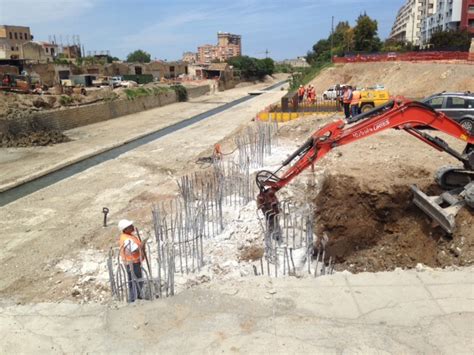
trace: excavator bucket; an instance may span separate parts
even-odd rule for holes
[[[459,197],[456,190],[445,192],[443,194],[436,196],[428,196],[420,190],[414,185],[410,186],[414,194],[413,202],[435,222],[444,229],[447,233],[452,234],[455,229],[455,217],[461,208],[465,205],[465,201]]]

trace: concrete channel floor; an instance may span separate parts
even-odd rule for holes
[[[473,267],[451,271],[440,270],[408,271],[396,270],[392,272],[351,274],[345,273],[306,279],[253,277],[218,283],[206,283],[170,298],[153,301],[141,301],[131,305],[74,304],[70,303],[22,305],[3,305],[0,312],[1,353],[74,353],[95,352],[118,353],[140,352],[179,353],[266,353],[383,354],[472,354],[474,350],[474,320]]]
[[[268,87],[273,83],[259,83],[253,85],[205,95],[184,102],[172,104],[117,118],[73,129],[65,132],[73,141],[52,146],[20,148],[6,148],[0,150],[0,164],[2,171],[0,182],[0,192],[7,190],[25,182],[81,160],[126,143],[173,124],[246,96],[250,92]],[[278,92],[276,96],[268,95],[274,100],[285,93],[277,89],[273,90]],[[134,124],[129,124],[132,119]]]

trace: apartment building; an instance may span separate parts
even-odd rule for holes
[[[239,56],[242,54],[241,48],[241,37],[242,36],[225,32],[218,32],[218,45],[213,45],[207,44],[198,47],[198,63],[208,64],[212,62],[217,60],[223,62],[232,57]]]
[[[390,38],[411,43],[423,47],[428,44],[433,33],[439,31],[466,29],[474,34],[474,0],[407,0],[405,4],[400,8],[390,34]]]
[[[408,0],[400,9],[397,14],[396,18],[389,37],[395,40],[409,42],[415,45],[420,45],[421,27],[421,21],[425,3],[429,2],[429,0]]]
[[[433,33],[437,31],[455,30],[460,29],[462,14],[463,3],[467,0],[436,0],[434,6],[434,12],[425,19],[423,24],[424,26],[423,30],[422,45],[424,45],[428,43]]]
[[[463,29],[467,29],[470,33],[474,35],[474,0],[465,0],[463,1],[462,10],[460,28]]]
[[[23,52],[23,44],[32,40],[33,36],[31,35],[30,28],[25,26],[0,25],[0,59],[24,59]]]

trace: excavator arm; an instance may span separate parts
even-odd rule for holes
[[[444,151],[463,163],[463,168],[448,172],[440,180],[459,188],[459,180],[463,185],[470,184],[474,179],[474,138],[460,125],[442,113],[434,110],[425,104],[400,98],[355,117],[346,124],[342,119],[328,124],[318,130],[297,150],[283,162],[281,167],[275,172],[263,171],[257,172],[256,181],[260,191],[257,201],[258,206],[264,214],[277,210],[278,201],[275,194],[308,167],[315,164],[334,148],[366,138],[388,129],[396,129],[403,130],[440,151]],[[427,126],[436,129],[466,142],[467,146],[464,152],[460,153],[453,149],[441,138],[432,136],[418,129]],[[443,216],[438,218],[435,206],[428,206],[426,212],[433,218],[439,222],[443,222]],[[452,232],[454,221],[449,221],[446,229],[446,223],[440,223],[448,232]],[[290,167],[279,176],[280,171],[290,165]]]

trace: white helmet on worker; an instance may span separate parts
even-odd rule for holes
[[[118,222],[118,227],[120,231],[122,231],[129,227],[133,225],[134,222],[130,220],[124,219],[123,219]]]

